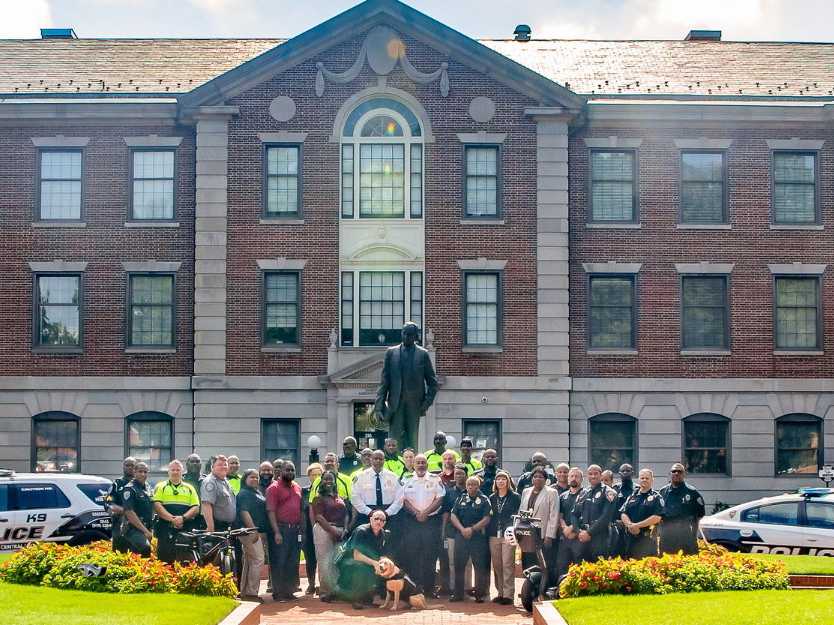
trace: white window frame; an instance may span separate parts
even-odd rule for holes
[[[339,152],[340,164],[339,191],[339,210],[340,220],[368,220],[372,219],[387,220],[395,219],[410,220],[422,220],[425,213],[425,149],[423,136],[412,136],[410,125],[402,115],[390,108],[380,107],[371,110],[362,115],[355,125],[354,136],[341,136]],[[389,217],[377,216],[361,217],[360,198],[360,148],[361,144],[400,144],[404,146],[403,196],[404,202],[402,217]],[[344,188],[341,175],[344,160],[342,146],[353,145],[353,217],[347,217],[342,214],[342,199]],[[421,191],[421,217],[411,217],[411,145],[421,145],[421,170],[422,174]],[[366,123],[380,115],[391,116],[400,126],[404,135],[396,137],[362,137],[361,133]]]
[[[386,267],[342,268],[339,273],[339,349],[368,348],[387,348],[391,345],[359,345],[360,317],[360,273],[387,273],[398,272],[404,274],[404,321],[411,321],[411,273],[422,273],[422,324],[420,328],[421,336],[424,330],[426,303],[426,273],[425,268],[384,266]],[[342,290],[342,277],[344,273],[353,273],[353,279],[353,312],[352,316],[353,322],[353,345],[345,345],[342,341],[342,307],[343,303]]]

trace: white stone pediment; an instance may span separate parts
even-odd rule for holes
[[[336,385],[343,384],[378,384],[379,382],[382,369],[385,350],[380,351],[347,365],[328,376],[328,381],[332,384]]]

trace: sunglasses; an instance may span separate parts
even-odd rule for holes
[[[669,472],[673,474],[678,473],[683,473],[683,471],[682,470],[674,469]]]

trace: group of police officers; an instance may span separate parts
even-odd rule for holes
[[[488,449],[476,460],[471,439],[461,441],[460,452],[448,448],[444,432],[435,433],[434,448],[419,455],[409,448],[400,454],[395,440],[386,440],[384,450],[358,450],[355,438],[344,439],[342,457],[326,453],[323,465],[311,464],[308,473],[312,484],[302,492],[294,480],[294,465],[282,459],[262,462],[259,469],[245,472],[252,483],[240,476],[240,461],[235,455],[211,457],[208,474],[202,474],[202,460],[197,454],[169,463],[168,478],[149,488],[147,464],[128,457],[123,461],[123,476],[115,480],[108,498],[112,521],[113,549],[150,555],[152,538],[157,538],[157,558],[170,563],[183,557],[174,545],[178,532],[196,529],[221,530],[238,525],[251,526],[254,515],[242,515],[235,502],[242,485],[265,503],[267,488],[283,493],[280,505],[263,505],[268,521],[257,522],[266,537],[272,530],[286,538],[285,528],[292,526],[298,545],[287,553],[268,551],[271,562],[270,587],[283,589],[275,599],[291,599],[298,584],[298,549],[305,549],[310,594],[315,592],[315,555],[310,534],[317,517],[309,510],[317,497],[323,471],[334,475],[333,495],[346,503],[345,537],[377,510],[384,510],[398,563],[429,597],[449,593],[451,600],[463,600],[464,574],[472,562],[476,584],[467,591],[480,602],[488,598],[490,552],[499,596],[492,601],[511,603],[513,598],[501,595],[501,569],[515,564],[498,563],[510,518],[520,507],[545,517],[539,529],[546,576],[557,582],[573,563],[618,555],[637,558],[672,552],[697,553],[698,522],[705,513],[703,496],[685,480],[686,470],[679,462],[671,466],[669,483],[655,491],[653,472],[640,469],[636,485],[631,464],[619,466],[619,484],[597,464],[589,466],[586,472],[563,463],[553,468],[543,453],[536,452],[514,488],[513,481],[499,466],[496,450]],[[270,537],[262,549],[283,542]],[[287,507],[300,507],[297,524],[295,512]],[[257,590],[240,593],[251,599]],[[535,561],[523,555],[525,566]],[[254,558],[259,569],[264,559]]]

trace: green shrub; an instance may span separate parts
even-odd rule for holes
[[[56,588],[115,593],[168,592],[210,596],[235,597],[237,590],[231,575],[222,575],[215,566],[198,567],[194,565],[167,565],[154,557],[145,558],[136,554],[112,552],[108,542],[98,542],[87,546],[73,547],[51,543],[38,543],[26,547],[0,566],[0,580],[11,583],[32,584]],[[88,564],[104,568],[102,576],[85,576],[82,565]]]
[[[698,555],[667,554],[659,558],[646,558],[639,560],[608,559],[572,565],[559,588],[561,597],[574,597],[601,594],[662,594],[674,592],[689,592],[733,590],[788,589],[789,579],[785,566],[778,562],[765,562],[712,545],[705,546]]]

